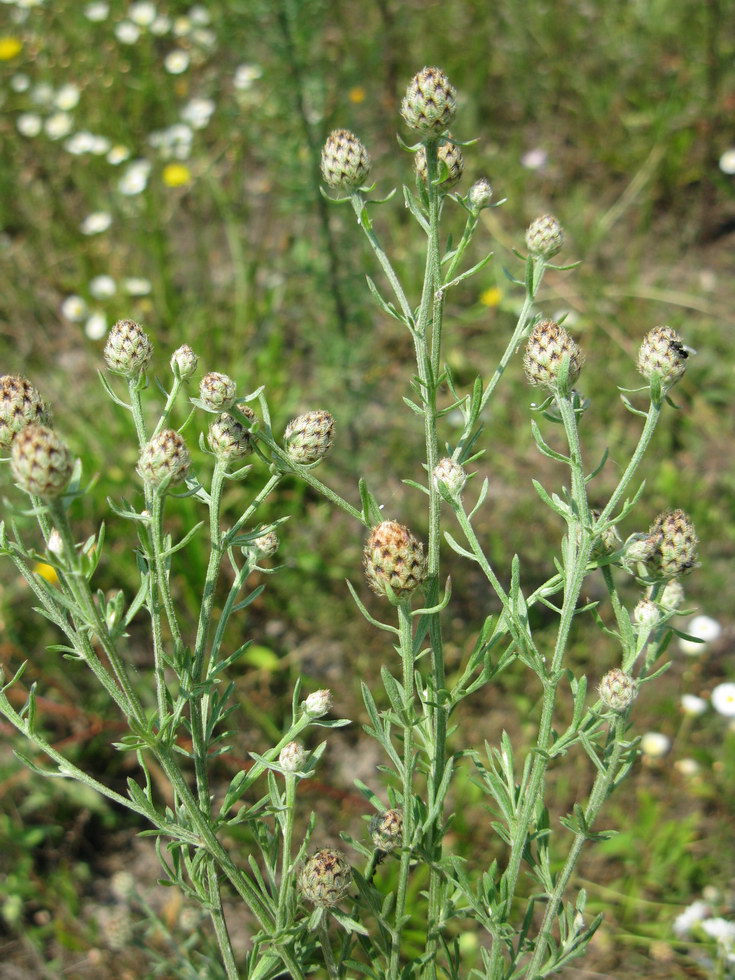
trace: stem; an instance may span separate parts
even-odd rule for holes
[[[223,910],[222,903],[216,869],[214,863],[209,861],[207,871],[207,878],[210,908],[209,912],[214,928],[224,966],[229,980],[238,980],[239,975],[229,934]]]
[[[329,937],[326,912],[324,912],[320,918],[320,923],[319,927],[322,950],[329,977],[333,980],[338,980],[339,975]]]
[[[285,929],[292,888],[291,863],[293,830],[295,810],[295,798],[296,776],[292,773],[285,773],[285,780],[286,797],[283,827],[282,864],[280,892],[279,890],[276,924],[278,930]]]
[[[351,203],[357,217],[358,223],[364,232],[391,286],[407,325],[412,326],[414,322],[414,315],[406,297],[405,293],[388,257],[382,247],[375,233],[367,211],[366,202],[360,193],[356,192],[351,198]]]
[[[599,528],[609,520],[640,463],[647,449],[653,435],[661,413],[661,402],[652,401],[647,414],[645,424],[633,455],[623,475],[596,523]]]

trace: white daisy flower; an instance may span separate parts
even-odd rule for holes
[[[216,107],[213,100],[205,98],[192,98],[183,108],[180,117],[194,129],[204,129],[209,123],[212,115]]]
[[[535,148],[522,155],[521,159],[521,165],[527,169],[534,171],[539,171],[544,169],[548,162],[548,153],[541,148]]]
[[[87,305],[84,299],[77,295],[70,295],[64,299],[61,305],[61,312],[65,319],[75,323],[81,322],[87,314]]]
[[[151,24],[149,29],[152,34],[156,36],[163,36],[171,30],[171,19],[165,15],[158,15]]]
[[[99,340],[105,337],[108,329],[107,324],[107,319],[104,313],[100,312],[95,312],[87,320],[85,326],[85,333],[90,340]]]
[[[10,86],[13,91],[17,93],[27,92],[30,87],[30,78],[26,75],[22,73],[17,74],[12,76],[10,80]]]
[[[689,778],[696,776],[700,769],[699,763],[695,760],[691,758],[684,758],[676,761],[674,764],[675,769],[683,775],[684,777]]]
[[[128,16],[132,22],[141,27],[149,27],[156,19],[157,12],[154,4],[145,0],[141,0],[130,5],[128,12]]]
[[[54,104],[57,109],[64,111],[69,111],[77,107],[80,99],[80,89],[75,85],[71,83],[67,83],[60,88],[57,92],[54,99]]]
[[[39,83],[32,88],[31,95],[31,99],[35,104],[48,107],[53,103],[54,95],[54,88],[48,83]]]
[[[109,229],[112,223],[112,217],[110,213],[99,211],[91,213],[84,218],[80,225],[80,231],[86,235],[94,235],[102,233]]]
[[[735,175],[735,147],[731,147],[724,152],[720,157],[719,162],[719,167],[722,172],[728,175]]]
[[[69,153],[73,155],[78,156],[90,153],[94,142],[94,135],[87,131],[81,131],[72,135],[64,144],[64,149]]]
[[[179,16],[174,19],[172,26],[172,32],[177,37],[186,37],[191,31],[193,26],[191,20],[185,16]]]
[[[16,121],[16,125],[18,130],[21,135],[31,138],[39,135],[42,129],[43,123],[41,117],[35,113],[24,113],[19,115]]]
[[[711,696],[712,705],[717,712],[726,717],[735,717],[735,683],[729,682],[718,684],[713,690]]]
[[[97,300],[107,299],[115,295],[117,287],[114,279],[108,275],[99,275],[90,280],[88,287],[90,294]]]
[[[233,79],[233,83],[235,90],[244,91],[252,87],[253,83],[257,80],[262,77],[262,68],[256,64],[242,64],[236,70]]]
[[[176,75],[181,74],[187,70],[190,64],[190,57],[188,53],[180,49],[177,49],[168,53],[164,60],[164,68],[168,73]]]
[[[135,196],[141,193],[146,189],[151,168],[151,164],[146,160],[141,160],[132,161],[126,169],[123,175],[118,182],[118,189],[120,193],[126,196]]]
[[[710,908],[708,904],[701,900],[697,900],[690,905],[674,920],[673,927],[674,934],[679,937],[684,937],[689,935],[693,927],[699,923],[708,916],[710,912]]]
[[[107,154],[111,147],[110,140],[100,135],[94,135],[92,141],[90,151],[93,155],[100,156]]]
[[[681,651],[689,656],[699,656],[706,650],[706,645],[717,640],[722,632],[722,628],[718,621],[706,615],[696,615],[686,625],[683,631],[703,641],[699,643],[693,641],[679,638],[678,644]]]
[[[141,32],[139,27],[131,21],[124,20],[115,26],[114,32],[117,38],[122,44],[133,45],[139,40]]]
[[[113,145],[107,154],[106,159],[111,165],[116,166],[129,159],[131,154],[128,148],[120,144]]]
[[[216,46],[217,40],[216,34],[212,30],[205,28],[197,28],[192,31],[191,38],[193,43],[206,50],[210,50]]]
[[[660,758],[667,754],[671,746],[671,741],[665,734],[657,732],[648,732],[642,736],[640,744],[641,752],[650,758]]]
[[[86,18],[92,22],[102,22],[109,16],[109,4],[100,0],[98,2],[88,3],[84,9],[84,14]]]
[[[152,283],[148,279],[141,277],[129,277],[123,280],[123,287],[126,293],[131,296],[144,296],[149,294],[152,290]]]
[[[47,118],[44,124],[44,129],[49,138],[53,140],[58,140],[67,136],[71,131],[73,127],[73,120],[72,116],[65,112],[56,112]]]
[[[735,942],[735,923],[719,917],[705,919],[701,923],[701,929],[709,936],[715,939],[723,945],[730,948]]]
[[[201,26],[205,26],[211,24],[211,17],[207,9],[203,5],[197,4],[189,10],[188,16],[192,23]]]
[[[707,710],[707,703],[706,699],[690,694],[683,694],[680,699],[681,708],[684,714],[694,716],[698,716]]]

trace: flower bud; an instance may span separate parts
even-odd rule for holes
[[[681,608],[684,603],[685,597],[684,590],[680,582],[675,579],[671,579],[664,588],[659,599],[661,605],[666,609],[675,611]]]
[[[253,544],[259,556],[266,557],[272,557],[278,549],[280,541],[276,532],[272,531],[262,535],[254,540]]]
[[[527,380],[534,385],[543,385],[553,389],[556,385],[563,361],[566,356],[569,362],[567,378],[570,385],[574,383],[579,376],[584,359],[580,348],[563,327],[554,320],[541,320],[533,329],[526,346],[523,363]]]
[[[447,192],[456,186],[463,174],[464,168],[464,159],[460,148],[452,142],[441,143],[437,150],[438,168],[437,176],[440,181],[445,172],[442,163],[446,166],[447,177],[438,186],[441,192]],[[424,183],[428,182],[428,167],[425,146],[420,146],[415,155],[415,171],[418,179]]]
[[[119,320],[109,331],[103,354],[106,362],[111,371],[118,373],[128,378],[134,378],[144,370],[152,357],[153,347],[147,335],[139,324],[132,320]]]
[[[353,191],[366,183],[370,172],[370,160],[366,149],[360,140],[351,132],[345,129],[336,129],[330,134],[323,148],[321,158],[321,171],[325,183],[336,190],[347,192]]]
[[[633,615],[634,622],[639,626],[642,632],[649,632],[656,627],[661,617],[661,613],[657,605],[650,599],[644,598],[636,605]]]
[[[52,425],[52,416],[49,408],[35,387],[25,378],[12,375],[0,376],[0,448],[4,449],[9,447],[17,433],[30,424],[38,424],[48,426]]]
[[[434,67],[426,67],[415,75],[408,87],[401,106],[401,115],[408,126],[425,136],[438,136],[448,128],[456,113],[456,91],[443,71]]]
[[[197,368],[198,362],[198,357],[189,345],[184,344],[177,349],[173,354],[170,362],[171,370],[179,376],[182,380],[186,380],[194,374]]]
[[[313,717],[320,717],[324,715],[331,709],[333,701],[330,689],[322,689],[309,694],[305,700],[304,709],[307,714]]]
[[[686,513],[680,509],[663,513],[656,519],[649,532],[651,536],[660,535],[657,551],[653,560],[664,578],[673,578],[692,568],[696,564],[698,540],[693,524]]]
[[[352,869],[343,853],[335,850],[324,849],[317,852],[304,863],[299,874],[298,883],[303,896],[310,902],[321,907],[331,907],[337,904],[347,895],[352,883]]]
[[[399,809],[391,809],[382,813],[374,815],[370,823],[370,834],[374,845],[378,850],[388,853],[402,846],[403,836],[403,811]]]
[[[556,218],[551,215],[545,215],[534,220],[529,226],[526,233],[526,244],[530,254],[548,259],[554,256],[562,249],[564,242],[564,235],[562,227]]]
[[[279,763],[286,772],[292,773],[300,770],[307,758],[307,753],[302,744],[297,741],[292,741],[283,747],[279,755]]]
[[[442,483],[446,490],[451,497],[458,497],[461,493],[466,483],[466,475],[462,466],[450,458],[444,458],[438,463],[433,472],[433,482],[436,489],[439,490]]]
[[[620,549],[622,543],[622,539],[616,526],[614,525],[608,525],[606,529],[596,538],[593,547],[593,555],[599,557],[612,554]],[[600,511],[592,510],[592,516],[595,522],[599,521]]]
[[[29,494],[41,497],[56,497],[62,494],[67,486],[71,477],[73,466],[71,454],[65,444],[51,428],[38,424],[31,424],[22,429],[13,440],[11,454],[11,470],[18,485]]]
[[[53,528],[48,537],[47,546],[47,550],[52,554],[59,556],[63,554],[64,548],[62,537],[56,528]]]
[[[295,462],[302,464],[309,464],[321,460],[327,453],[331,447],[334,435],[334,419],[328,412],[320,410],[307,413],[291,420],[284,433],[284,441],[287,454]]]
[[[624,711],[630,706],[637,695],[637,686],[635,680],[621,670],[616,668],[608,672],[602,679],[598,689],[599,696],[605,706],[610,709],[619,713]]]
[[[687,360],[691,352],[683,343],[677,332],[668,326],[657,326],[648,333],[640,348],[638,356],[638,370],[648,381],[655,375],[660,376],[663,390],[668,391],[685,373]]]
[[[660,534],[646,534],[639,532],[630,536],[625,543],[623,557],[623,564],[628,565],[650,562],[653,558],[657,550],[660,539]]]
[[[144,483],[156,487],[168,480],[172,483],[180,482],[186,477],[190,464],[190,456],[182,436],[174,430],[163,430],[151,439],[140,453],[137,471]]]
[[[386,596],[390,587],[398,600],[406,599],[425,579],[427,572],[423,546],[406,527],[394,521],[385,521],[376,526],[368,537],[364,550],[364,568],[369,586],[376,594]]]
[[[492,188],[489,182],[486,178],[482,178],[474,183],[470,189],[468,196],[468,203],[473,211],[477,212],[490,206],[492,195]]]
[[[256,420],[256,413],[250,406],[250,405],[243,401],[236,402],[234,407],[250,422],[251,426]]]
[[[254,449],[252,439],[248,430],[237,420],[227,413],[222,413],[210,424],[208,432],[208,442],[213,453],[220,459],[225,461],[243,458],[253,453]]]
[[[203,377],[200,383],[200,398],[203,404],[208,410],[216,412],[225,410],[231,407],[236,395],[236,383],[227,375],[216,372],[210,372]]]

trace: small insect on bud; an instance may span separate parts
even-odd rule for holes
[[[437,176],[440,180],[445,173],[446,177],[438,186],[441,192],[447,192],[456,186],[464,173],[464,159],[460,148],[453,143],[449,142],[440,145],[437,150],[438,166]],[[418,179],[424,183],[428,182],[428,167],[425,147],[420,146],[415,155],[415,171]]]
[[[564,358],[568,359],[568,384],[573,384],[579,376],[584,359],[580,348],[561,325],[553,320],[541,320],[533,329],[525,349],[523,364],[527,380],[534,385],[541,385],[554,389],[556,386]]]
[[[486,178],[482,178],[473,184],[468,194],[468,203],[473,211],[477,212],[490,206],[492,195],[492,188],[489,182]]]
[[[50,409],[34,386],[25,378],[12,375],[5,375],[0,378],[0,448],[4,449],[9,447],[17,433],[30,424],[36,424],[51,426],[52,420]]]
[[[403,836],[403,811],[399,809],[391,809],[372,817],[370,824],[370,833],[374,846],[381,851],[388,853],[402,846]]]
[[[210,372],[203,377],[200,383],[200,398],[205,408],[215,413],[230,408],[235,399],[236,393],[236,383],[227,375],[216,372]]]
[[[556,218],[551,215],[544,215],[531,223],[526,232],[526,244],[530,254],[547,259],[553,257],[562,249],[564,242],[564,235],[562,227]]]
[[[313,717],[320,717],[324,715],[331,709],[333,701],[330,689],[321,689],[308,695],[304,704],[304,709],[307,714]]]
[[[456,114],[456,89],[450,84],[445,72],[435,67],[424,67],[410,82],[401,105],[401,114],[408,127],[417,131],[425,136],[438,136],[448,128]]]
[[[279,763],[286,772],[292,773],[300,770],[307,758],[307,753],[302,744],[296,741],[292,741],[283,747],[279,755]]]
[[[681,608],[684,603],[685,595],[682,585],[676,579],[672,579],[665,586],[660,596],[660,604],[666,609],[675,611]]]
[[[310,464],[321,460],[328,452],[331,447],[334,436],[334,419],[328,412],[319,410],[307,413],[295,418],[288,423],[284,435],[285,446],[287,455],[295,462],[301,464]]]
[[[253,541],[253,545],[259,556],[266,557],[272,557],[278,549],[280,543],[278,536],[275,532],[271,531],[258,537]]]
[[[661,612],[657,605],[651,599],[645,598],[638,602],[633,613],[634,622],[639,626],[642,632],[649,632],[656,627],[661,617]]]
[[[62,494],[67,486],[71,477],[73,466],[72,458],[65,444],[51,428],[38,424],[31,424],[22,429],[13,440],[11,454],[11,470],[16,481],[23,490],[32,495],[43,497],[56,497]]]
[[[253,441],[249,431],[238,421],[228,413],[222,413],[210,424],[208,432],[208,440],[211,450],[222,461],[239,459],[254,453]]]
[[[409,597],[426,577],[427,569],[423,546],[406,527],[394,521],[385,521],[376,526],[368,537],[364,550],[364,568],[369,586],[377,595],[388,596],[388,586],[399,601]]]
[[[347,895],[352,883],[352,869],[344,854],[337,850],[324,849],[317,852],[304,863],[299,874],[298,883],[303,896],[310,902],[319,907],[331,907],[337,904]]]
[[[370,160],[366,148],[353,133],[345,129],[336,129],[330,134],[323,148],[321,158],[321,170],[324,181],[328,186],[343,192],[352,192],[366,183],[370,172]]]
[[[663,513],[659,516],[651,527],[649,534],[658,539],[658,546],[654,558],[654,563],[664,578],[674,578],[694,567],[697,560],[698,539],[693,525],[687,514],[681,508]]]
[[[660,377],[663,390],[668,391],[685,374],[687,359],[692,351],[685,346],[677,332],[668,326],[657,326],[648,333],[640,348],[638,356],[638,370],[649,381],[655,374]]]
[[[183,380],[187,380],[195,373],[198,363],[198,357],[189,345],[184,344],[177,349],[173,354],[170,362],[171,370]]]
[[[620,713],[624,711],[630,706],[637,695],[637,686],[635,680],[621,670],[616,668],[608,672],[602,679],[598,689],[599,696],[605,706],[614,711]]]
[[[443,486],[450,497],[458,497],[461,493],[466,483],[466,474],[462,466],[450,458],[444,458],[438,463],[433,472],[433,479],[434,487],[441,492],[441,486]]]
[[[190,455],[182,436],[174,430],[163,430],[151,439],[140,453],[137,469],[138,474],[145,483],[155,487],[159,486],[166,481],[176,483],[184,480],[190,465]]]
[[[106,362],[111,371],[118,373],[128,378],[134,378],[145,369],[153,354],[153,347],[147,335],[139,324],[132,320],[119,320],[109,331],[103,354]]]

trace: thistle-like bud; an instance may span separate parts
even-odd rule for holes
[[[531,223],[526,232],[526,244],[530,254],[548,259],[554,256],[562,249],[564,242],[564,232],[559,222],[553,215],[544,215]]]
[[[385,521],[376,526],[368,537],[364,550],[364,568],[369,586],[376,594],[386,596],[390,587],[398,601],[407,598],[425,580],[427,569],[423,546],[406,527],[394,521]]]
[[[174,430],[162,431],[152,438],[140,453],[137,471],[143,482],[156,487],[168,480],[172,483],[180,482],[186,477],[190,464],[190,455],[182,436]]]
[[[106,362],[111,371],[118,373],[128,378],[132,378],[140,374],[148,364],[153,354],[153,347],[147,335],[139,324],[132,320],[119,320],[109,331],[103,354]]]
[[[67,486],[71,477],[73,466],[71,454],[65,444],[51,428],[38,424],[31,424],[22,429],[13,440],[11,454],[11,471],[18,485],[29,494],[41,497],[56,497],[62,494]]]
[[[599,696],[605,706],[619,713],[623,712],[630,706],[637,695],[637,687],[635,679],[617,668],[608,672],[602,679],[598,689]]]
[[[666,609],[675,611],[681,608],[684,603],[685,597],[685,593],[681,583],[675,579],[671,579],[666,585],[662,591],[660,597],[660,603]]]
[[[308,695],[304,704],[304,709],[307,714],[313,717],[320,717],[324,715],[331,709],[333,701],[330,689],[321,689]]]
[[[436,489],[439,491],[442,484],[451,497],[458,497],[461,493],[466,483],[466,473],[460,464],[450,458],[444,458],[438,463],[433,472],[433,482]]]
[[[638,370],[648,381],[655,375],[659,375],[664,392],[668,390],[685,374],[687,360],[691,352],[683,343],[677,332],[668,326],[656,326],[648,333],[640,348],[638,356]]]
[[[370,833],[374,846],[381,851],[388,853],[402,846],[403,834],[403,811],[399,809],[391,809],[382,813],[374,815],[370,823]]]
[[[646,563],[651,561],[656,553],[660,539],[660,534],[656,533],[650,534],[646,534],[639,532],[631,535],[625,542],[623,558],[623,563],[628,566],[640,563]]]
[[[284,770],[291,773],[298,771],[302,768],[307,756],[307,752],[301,743],[297,741],[292,741],[283,747],[279,755],[279,763]]]
[[[353,133],[345,129],[336,129],[330,134],[323,148],[321,158],[321,170],[324,181],[328,186],[343,192],[350,192],[366,184],[370,170],[370,160],[365,146]]]
[[[236,383],[227,375],[216,372],[210,372],[203,377],[200,383],[200,398],[204,406],[211,411],[223,411],[231,407],[236,395]]]
[[[451,141],[440,145],[437,150],[437,156],[439,164],[437,177],[441,178],[444,171],[442,163],[446,166],[447,177],[438,185],[441,192],[447,192],[456,186],[464,173],[464,159],[460,148]],[[428,167],[425,146],[420,146],[415,155],[415,169],[418,179],[425,183],[428,181]]]
[[[448,128],[456,114],[456,90],[451,84],[443,71],[434,67],[426,67],[414,76],[408,87],[401,105],[401,114],[408,127],[426,136],[438,136]]]
[[[693,524],[686,513],[680,509],[663,513],[656,519],[649,532],[651,536],[658,537],[658,546],[654,561],[664,578],[673,578],[692,568],[696,564],[698,540]]]
[[[339,903],[346,895],[352,885],[352,869],[344,854],[337,850],[324,849],[317,852],[304,863],[299,874],[298,883],[303,896],[314,905],[322,907],[331,907]]]
[[[252,424],[256,421],[256,413],[250,406],[250,405],[243,401],[236,402],[234,407]]]
[[[612,554],[618,550],[623,542],[616,525],[609,525],[594,542],[593,550],[593,554],[598,557]],[[600,516],[600,511],[593,511],[592,516],[596,522]]]
[[[482,178],[473,184],[468,193],[468,202],[472,210],[476,213],[490,206],[492,198],[492,188],[489,181],[485,178]]]
[[[25,378],[12,375],[0,376],[0,448],[4,449],[9,447],[17,433],[30,424],[51,425],[52,421],[50,409],[34,386]]]
[[[190,378],[196,371],[198,363],[198,357],[189,345],[184,344],[174,351],[170,361],[171,370],[183,380]]]
[[[645,598],[638,602],[633,613],[634,622],[638,625],[643,632],[649,632],[656,627],[661,617],[661,612],[657,605],[651,599]]]
[[[570,385],[574,383],[578,377],[584,360],[583,355],[579,347],[562,325],[553,320],[541,320],[533,329],[526,346],[523,363],[527,380],[534,385],[543,385],[553,389],[556,385],[563,361],[566,356],[569,362],[567,379]]]
[[[243,458],[254,452],[253,442],[249,432],[241,423],[228,413],[222,413],[210,424],[208,432],[208,442],[213,453],[221,460],[231,460]]]
[[[309,464],[321,460],[327,453],[331,447],[334,436],[334,419],[330,413],[320,410],[307,413],[295,418],[288,423],[284,435],[285,448],[288,455],[293,461],[302,464]]]

